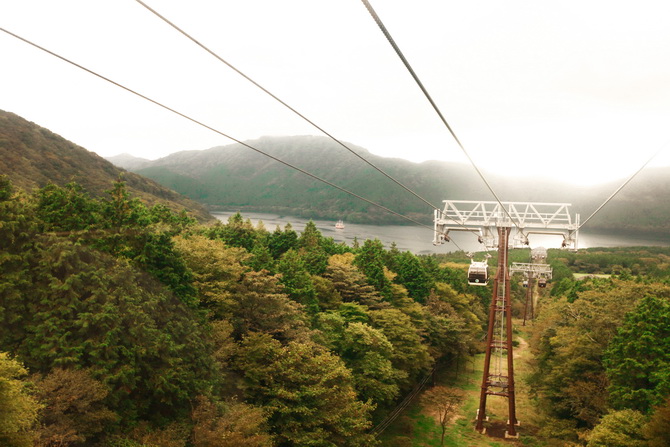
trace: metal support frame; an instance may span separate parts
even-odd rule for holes
[[[530,320],[534,319],[534,303],[533,294],[534,282],[533,284],[534,277],[532,271],[528,275],[528,283],[526,293],[526,298],[524,306],[523,321],[522,325],[525,326],[528,315],[528,308],[530,304]]]
[[[483,431],[486,418],[486,410],[487,396],[492,395],[502,396],[508,398],[508,409],[509,413],[508,432],[509,436],[516,436],[516,427],[517,423],[515,405],[515,388],[514,383],[511,308],[511,296],[510,277],[507,263],[509,246],[508,242],[511,228],[507,227],[498,227],[498,265],[493,287],[493,295],[490,307],[483,375],[481,388],[479,409],[477,413],[476,430]],[[502,358],[506,356],[506,363]]]
[[[438,245],[449,241],[449,231],[468,231],[476,234],[480,242],[488,248],[498,248],[498,265],[493,287],[493,294],[490,308],[485,357],[479,408],[477,413],[476,428],[480,432],[484,430],[484,423],[486,419],[486,402],[489,395],[502,396],[508,398],[509,416],[507,434],[512,437],[516,436],[516,426],[518,422],[516,417],[512,337],[510,271],[508,267],[508,252],[510,248],[529,245],[528,234],[544,234],[559,235],[563,237],[562,247],[576,250],[578,246],[579,216],[571,217],[568,203],[551,203],[466,201],[444,200],[445,207],[442,211],[436,209],[434,213],[434,244]],[[551,271],[544,270],[530,270],[539,275],[551,275]],[[510,243],[511,227],[515,227],[515,233]],[[532,269],[542,269],[537,262]],[[501,359],[506,356],[506,369]],[[492,357],[495,369],[491,373]]]
[[[449,231],[470,231],[479,235],[479,240],[488,248],[496,248],[498,244],[493,227],[515,227],[516,231],[512,239],[514,248],[528,245],[528,234],[538,234],[559,235],[564,237],[562,246],[565,248],[578,249],[579,214],[573,219],[568,211],[571,204],[567,203],[502,202],[502,208],[500,202],[490,201],[467,201],[445,200],[443,211],[435,210],[434,217],[434,244],[438,245],[449,241]]]
[[[524,307],[523,326],[525,326],[528,314],[528,308],[530,304],[530,319],[534,319],[534,298],[533,300],[534,280],[537,278],[552,279],[552,268],[543,261],[546,259],[546,250],[542,249],[536,249],[531,252],[532,263],[524,263],[514,262],[510,268],[510,275],[517,273],[523,273],[525,278],[529,281],[526,293],[526,299]]]

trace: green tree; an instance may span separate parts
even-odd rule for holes
[[[320,309],[327,310],[336,310],[342,303],[342,297],[336,289],[334,284],[327,278],[320,276],[313,276],[312,279]]]
[[[251,252],[251,258],[245,263],[248,265],[255,271],[266,270],[272,273],[276,273],[276,268],[275,261],[270,252],[269,249],[265,243],[257,243]]]
[[[377,239],[373,240],[366,240],[361,248],[359,249],[353,262],[365,275],[368,281],[382,296],[386,297],[390,296],[390,282],[386,276],[385,270],[384,259],[385,255],[382,243]]]
[[[105,402],[128,421],[140,416],[155,418],[173,416],[184,409],[184,403],[211,384],[212,376],[211,349],[201,320],[177,298],[148,275],[135,271],[126,264],[82,246],[66,241],[54,241],[35,254],[31,267],[32,290],[22,295],[25,307],[24,312],[14,315],[17,324],[25,327],[25,335],[14,349],[32,370],[45,373],[56,367],[88,368],[95,379],[101,381],[111,391]],[[8,328],[0,328],[1,334]]]
[[[299,252],[305,263],[305,267],[310,274],[317,275],[323,274],[328,264],[328,254],[324,248],[324,239],[314,223],[311,219],[306,225],[304,230],[298,240]]]
[[[648,445],[642,435],[642,429],[646,421],[644,415],[637,411],[629,409],[613,412],[604,416],[601,421],[593,430],[588,437],[587,447],[647,447]]]
[[[6,352],[0,352],[0,443],[9,447],[32,447],[35,436],[34,426],[37,420],[41,406],[37,399],[31,394],[28,383],[24,380],[28,371],[17,361],[10,358]]]
[[[338,352],[348,368],[353,372],[354,387],[358,390],[360,399],[364,401],[370,400],[376,404],[389,404],[398,396],[399,390],[398,383],[406,377],[406,373],[394,368],[391,360],[393,356],[393,346],[382,332],[364,323],[353,322],[344,329]]]
[[[231,309],[234,305],[234,294],[244,274],[249,269],[242,264],[250,257],[244,249],[237,247],[230,247],[220,240],[211,240],[203,236],[194,235],[187,237],[181,236],[174,238],[175,249],[183,259],[193,278],[193,286],[197,289],[199,305],[209,311],[210,317],[215,318],[230,317]]]
[[[319,311],[319,307],[316,295],[315,287],[305,262],[295,250],[291,249],[284,253],[277,264],[277,270],[280,275],[280,281],[289,297],[304,305],[309,312],[313,314]]]
[[[145,227],[150,224],[150,217],[146,206],[137,198],[131,197],[131,195],[127,190],[125,182],[120,177],[113,185],[112,189],[107,191],[109,198],[101,202],[101,211],[102,223],[104,227],[118,230],[129,228]]]
[[[382,332],[391,343],[393,347],[392,363],[395,368],[405,373],[409,381],[417,379],[421,373],[429,369],[433,359],[429,356],[427,346],[423,344],[418,330],[412,323],[410,317],[397,309],[390,308],[375,310],[370,310],[371,325]],[[403,385],[410,384],[406,380]]]
[[[372,307],[379,307],[381,304],[381,298],[373,286],[369,284],[365,276],[353,265],[354,255],[350,253],[342,255],[334,255],[329,258],[328,266],[324,275],[331,283],[344,302],[355,302]]]
[[[90,198],[81,185],[71,182],[62,187],[50,183],[38,191],[37,216],[44,224],[46,230],[55,231],[79,231],[94,227],[99,219],[99,210],[100,206],[98,202]]]
[[[305,336],[307,316],[305,314],[303,306],[292,300],[285,294],[277,276],[270,275],[265,271],[260,272],[246,272],[236,289],[231,311],[232,315],[231,321],[235,329],[236,338],[240,338],[254,332],[265,333],[282,340],[301,338]]]
[[[435,287],[434,282],[424,269],[418,258],[410,252],[404,252],[395,256],[396,269],[394,270],[397,274],[395,280],[398,284],[402,284],[409,291],[409,296],[418,301],[424,303],[431,290]]]
[[[317,345],[309,343],[293,342],[283,345],[266,334],[252,334],[243,341],[238,352],[236,366],[245,379],[246,394],[252,403],[263,406],[269,412],[269,424],[280,446],[314,446],[325,447],[372,446],[377,444],[369,433],[371,405],[358,401],[353,387],[351,374],[338,358]]]
[[[582,426],[593,427],[607,410],[607,378],[603,358],[604,352],[617,333],[617,329],[623,322],[626,314],[633,309],[641,296],[667,294],[667,286],[640,284],[615,280],[591,283],[591,289],[580,292],[574,302],[564,298],[545,303],[532,328],[531,347],[535,355],[534,371],[530,378],[532,388],[539,394],[541,405],[551,411],[551,415],[561,418],[576,418]]]
[[[278,259],[283,254],[289,250],[298,248],[298,235],[293,229],[290,223],[286,223],[283,232],[278,225],[275,230],[275,231],[268,236],[268,248],[274,259]]]
[[[207,236],[211,239],[217,239],[221,240],[229,246],[236,247],[241,247],[250,252],[254,249],[253,248],[260,236],[259,231],[255,229],[249,219],[245,220],[239,212],[229,217],[227,224],[223,225],[219,222],[212,226],[207,231]]]
[[[110,198],[102,201],[100,226],[105,230],[100,236],[91,235],[91,245],[97,249],[111,254],[116,257],[129,259],[139,268],[152,275],[168,287],[186,303],[192,306],[196,305],[196,291],[192,284],[192,277],[183,260],[176,251],[172,239],[174,232],[168,223],[166,228],[151,228],[152,220],[156,218],[139,199],[130,196],[123,181],[120,180],[114,183],[112,190],[108,191]]]
[[[36,222],[32,217],[34,213],[34,205],[24,194],[15,194],[11,183],[6,176],[0,174],[0,346],[10,351],[25,337],[26,329],[19,316],[26,314],[26,303],[23,297],[33,286],[30,274],[31,267],[29,261],[30,254],[34,247],[37,228]]]
[[[604,362],[610,383],[609,389],[611,401],[615,408],[630,408],[646,413],[654,406],[660,404],[670,393],[670,301],[666,298],[658,298],[654,296],[648,296],[641,299],[637,306],[626,317],[624,322],[612,340],[604,356]]]
[[[383,333],[367,324],[355,321],[350,323],[340,314],[333,312],[323,312],[316,315],[314,327],[319,330],[314,339],[326,348],[339,355],[346,365],[352,372],[355,387],[361,400],[366,401],[370,400],[376,404],[384,404],[391,403],[399,393],[398,382],[406,377],[406,373],[395,369],[391,362],[393,347]]]

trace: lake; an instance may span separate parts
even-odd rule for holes
[[[345,223],[345,229],[335,229],[335,221],[321,220],[313,220],[316,226],[325,237],[331,237],[338,242],[344,242],[352,246],[355,237],[361,243],[367,239],[379,239],[387,249],[394,241],[400,251],[409,251],[415,254],[446,253],[459,250],[454,243],[449,243],[439,246],[432,245],[433,231],[426,228],[417,226],[389,225],[376,225]],[[579,232],[579,248],[604,247],[648,246],[670,246],[670,236],[666,239],[657,239],[592,232],[584,229]],[[245,219],[249,218],[255,226],[261,220],[268,231],[274,231],[278,224],[282,229],[289,222],[295,230],[301,233],[309,219],[268,213],[256,213],[248,212],[242,214]],[[483,245],[479,244],[475,235],[470,232],[450,232],[450,236],[463,251],[483,251]],[[530,247],[559,248],[562,241],[561,236],[530,235]],[[211,214],[225,223],[234,212],[215,212]]]

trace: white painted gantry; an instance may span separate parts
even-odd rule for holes
[[[511,267],[509,269],[510,275],[516,273],[523,273],[526,275],[531,274],[535,278],[539,278],[541,277],[550,280],[552,279],[552,270],[551,266],[547,264],[535,263],[527,263],[513,262]]]
[[[573,219],[569,212],[570,203],[501,202],[489,201],[468,201],[444,200],[445,205],[443,211],[435,210],[434,225],[435,232],[433,244],[438,245],[449,241],[449,231],[469,231],[477,234],[481,243],[485,244],[487,248],[497,248],[497,232],[494,228],[515,226],[516,230],[513,240],[513,246],[523,246],[528,245],[528,234],[559,235],[563,237],[562,247],[576,250],[578,246],[579,214]]]

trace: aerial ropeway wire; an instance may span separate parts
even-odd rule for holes
[[[268,95],[305,121],[328,137],[336,143],[353,154],[367,164],[420,200],[432,208],[439,211],[439,208],[402,183],[392,176],[352,149],[343,142],[302,114],[237,68],[181,28],[141,0],[135,0],[137,2],[166,23],[221,62]]]
[[[433,209],[439,209],[437,207],[405,185],[367,159],[356,152],[343,142],[302,114],[255,81],[216,53],[165,17],[142,1],[136,0],[137,2],[180,33],[241,76],[298,116],[342,147],[347,150],[411,194],[422,201]]]
[[[508,217],[513,224],[518,228],[518,224],[504,206],[502,202],[473,160],[449,124],[433,99],[413,69],[386,27],[368,0],[361,0],[370,14],[409,72],[435,111],[473,167]]]
[[[294,165],[254,147],[223,132],[159,102],[106,77],[75,62],[45,48],[4,28],[0,28],[1,31],[59,59],[103,80],[175,114],[194,123],[218,134],[271,159],[312,178],[376,207],[396,216],[433,231],[433,228],[366,198],[333,183]],[[463,250],[455,243],[453,244],[460,250]]]
[[[626,180],[588,217],[585,221],[581,223],[578,229],[580,229],[590,220],[605,206],[626,186],[662,151],[664,147],[668,146],[668,142],[667,142],[661,146],[641,167]]]
[[[479,176],[500,205],[502,209],[518,229],[519,225],[514,220],[507,209],[503,205],[500,199],[477,166],[451,127],[448,123],[425,87],[405,57],[388,30],[368,0],[361,0],[407,69],[434,109],[448,130]],[[616,190],[583,222],[579,225],[578,229],[580,229],[606,205],[641,171],[656,157],[663,147],[649,158],[643,165]]]

